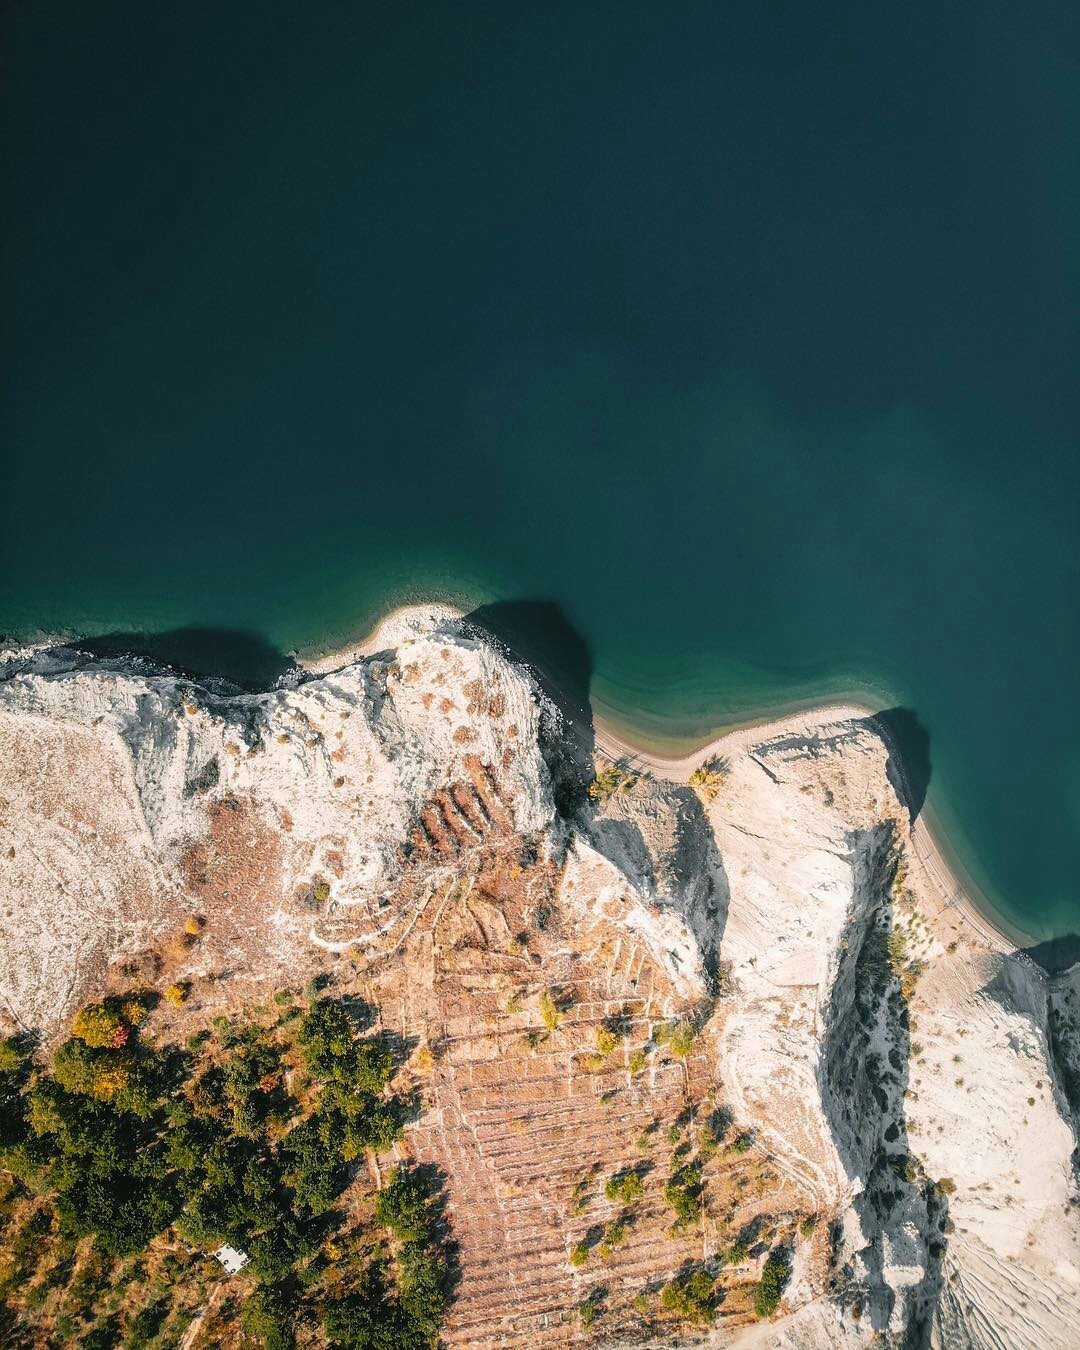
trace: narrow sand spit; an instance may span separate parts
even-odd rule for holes
[[[432,630],[440,623],[457,621],[464,617],[463,611],[449,604],[434,603],[425,605],[402,605],[389,612],[366,634],[350,643],[320,655],[307,655],[302,651],[298,657],[299,663],[312,674],[319,675],[330,673],[381,650],[395,647],[408,638]]]

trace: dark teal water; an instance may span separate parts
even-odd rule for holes
[[[284,647],[338,642],[409,597],[555,599],[590,644],[596,698],[654,739],[679,742],[794,700],[857,690],[914,709],[931,736],[930,804],[966,866],[1005,916],[1040,938],[1080,928],[1080,720],[1077,713],[1080,433],[1080,21],[1074,4],[752,5],[94,5],[39,1],[2,7],[4,441],[0,630],[13,634],[205,625],[249,629]]]

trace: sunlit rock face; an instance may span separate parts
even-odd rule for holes
[[[1080,1081],[1080,1007],[1074,974],[1048,979],[1035,965],[965,938],[920,869],[889,748],[859,710],[808,713],[731,737],[712,792],[637,770],[610,794],[575,794],[559,777],[560,718],[526,668],[447,614],[403,615],[382,636],[377,653],[262,693],[243,693],[130,660],[96,660],[65,650],[12,653],[0,672],[0,1005],[8,1025],[60,1036],[76,1006],[103,990],[123,963],[184,972],[210,1008],[223,980],[238,998],[331,969],[374,978],[401,1034],[446,1041],[428,1109],[409,1137],[447,1171],[462,1251],[463,1282],[446,1330],[450,1342],[559,1343],[582,1295],[565,1255],[586,1231],[571,1202],[582,1166],[629,1167],[654,1121],[723,1113],[751,1151],[753,1186],[735,1187],[742,1154],[725,1146],[707,1164],[702,1232],[672,1237],[659,1192],[609,1269],[608,1340],[632,1337],[635,1290],[731,1244],[731,1230],[773,1235],[727,1271],[716,1337],[756,1344],[1073,1345],[1080,1314],[1074,1098]],[[755,1324],[752,1290],[771,1240],[791,1246],[791,1274],[775,1321]],[[516,1263],[493,1259],[527,1220],[531,1255]],[[693,1047],[683,1058],[662,1044],[662,1026],[693,1026]],[[187,948],[175,937],[189,914],[205,919],[204,937]],[[549,990],[557,996],[546,1030],[531,1011]],[[619,1048],[598,1055],[596,1031],[616,1026]]]

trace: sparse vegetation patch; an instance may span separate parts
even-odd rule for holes
[[[626,795],[630,793],[639,780],[639,775],[631,771],[622,764],[612,763],[600,769],[588,787],[588,795],[597,802],[604,803],[616,795]]]
[[[690,776],[689,783],[707,804],[712,803],[719,793],[730,771],[730,766],[727,761],[716,755],[704,761]]]

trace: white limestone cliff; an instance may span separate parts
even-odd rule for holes
[[[219,837],[251,862],[248,890],[231,896],[237,963],[256,960],[241,939],[249,927],[261,961],[317,960],[330,922],[378,911],[401,877],[428,802],[481,772],[491,777],[491,810],[506,810],[512,829],[560,862],[559,899],[646,944],[688,1008],[710,1003],[717,1076],[734,1113],[830,1226],[833,1261],[826,1279],[797,1261],[779,1319],[742,1334],[746,1345],[817,1347],[881,1342],[997,1347],[1074,1345],[1080,1320],[1080,1195],[1077,1188],[1075,1099],[1079,1040],[1075,976],[1050,980],[1026,958],[991,949],[944,904],[919,864],[882,736],[858,709],[801,714],[721,741],[727,771],[712,801],[657,774],[598,808],[557,812],[540,727],[551,716],[528,673],[446,614],[397,616],[367,656],[265,694],[228,693],[134,662],[97,662],[69,651],[12,653],[0,672],[0,1002],[10,1024],[55,1032],[118,956],[138,950],[189,910],[208,841]],[[337,950],[360,940],[348,928]]]

